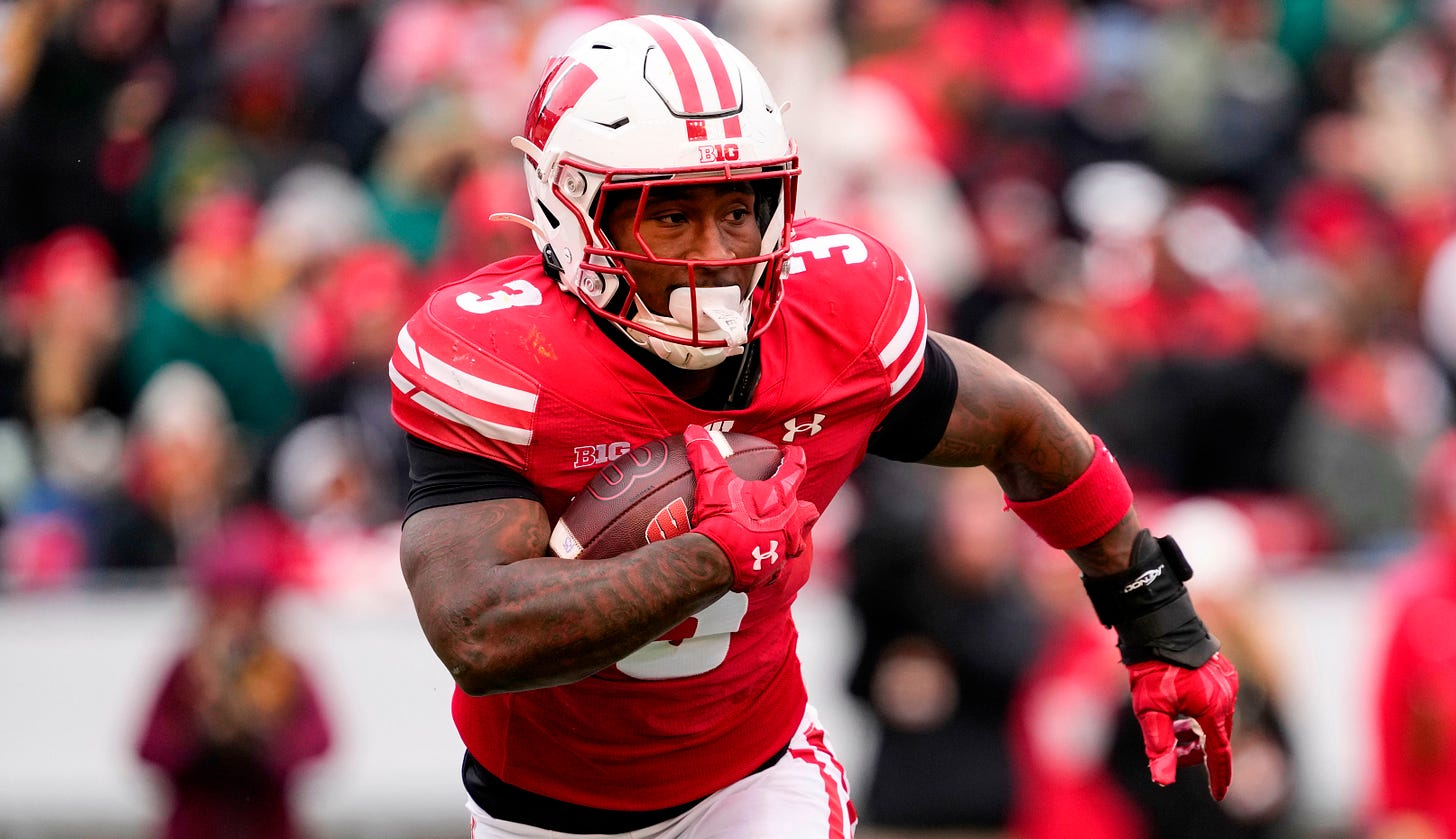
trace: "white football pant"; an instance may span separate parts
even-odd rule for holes
[[[665,822],[644,829],[620,834],[569,834],[492,818],[467,797],[467,804],[471,817],[471,839],[686,839],[853,839],[855,818],[845,774],[819,724],[815,709],[809,705],[786,753],[776,764],[714,793],[687,812]]]

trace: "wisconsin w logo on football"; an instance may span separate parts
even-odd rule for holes
[[[653,543],[675,537],[691,530],[690,516],[684,498],[679,496],[657,513],[645,530],[645,536],[648,543]]]

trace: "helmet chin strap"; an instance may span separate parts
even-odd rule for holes
[[[638,297],[634,321],[657,331],[689,340],[693,338],[693,322],[699,323],[698,340],[724,340],[728,346],[705,348],[654,337],[630,328],[625,329],[630,339],[674,366],[690,370],[708,369],[719,364],[728,358],[742,353],[748,334],[750,301],[744,300],[738,286],[696,289],[696,308],[693,292],[689,287],[672,290],[669,297],[669,316],[660,316],[650,311]]]

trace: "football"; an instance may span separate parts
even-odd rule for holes
[[[653,542],[670,538],[692,529],[691,515],[695,504],[695,480],[682,434],[660,438],[637,447],[603,467],[571,501],[557,522],[550,537],[550,547],[557,556],[576,559],[597,559],[615,556]],[[782,461],[782,451],[774,444],[754,436],[732,432],[709,431],[734,473],[748,480],[761,480],[772,476]]]

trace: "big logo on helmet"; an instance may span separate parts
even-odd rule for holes
[[[707,163],[737,161],[740,157],[740,151],[738,145],[734,143],[725,143],[721,144],[711,144],[699,146],[700,162]]]

